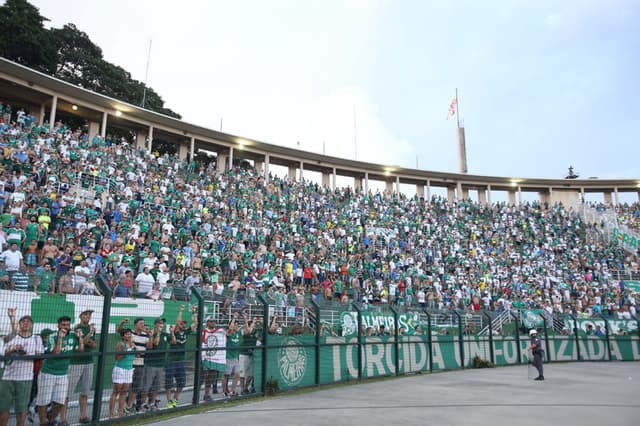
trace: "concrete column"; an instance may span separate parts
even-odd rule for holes
[[[365,185],[364,189],[367,194],[369,190],[369,176],[368,172],[365,172],[364,185]]]
[[[581,202],[585,202],[585,194],[584,187],[581,187],[580,190],[580,200]]]
[[[521,205],[522,203],[522,191],[520,185],[518,188],[518,204]]]
[[[147,150],[152,153],[153,132],[154,130],[153,126],[150,126],[149,129],[147,145]]]
[[[289,166],[288,169],[288,179],[291,183],[292,182],[296,181],[296,174],[297,170],[295,166]]]
[[[385,184],[385,188],[388,193],[392,193],[393,191],[393,182],[391,181],[386,181]]]
[[[90,121],[89,124],[88,134],[89,140],[90,141],[94,136],[99,134],[99,128],[100,124],[96,122]]]
[[[362,190],[362,178],[357,176],[355,176],[354,179],[354,189],[355,191],[359,191]]]
[[[330,188],[331,182],[331,176],[329,173],[323,172],[322,175],[322,186],[325,188]]]
[[[614,189],[615,200],[615,204],[616,206],[620,204],[619,201],[619,196],[618,189],[616,186]]]
[[[484,189],[478,189],[478,202],[481,204],[486,205],[487,203],[486,194],[486,190]]]
[[[303,182],[304,178],[304,161],[300,161],[300,182]]]
[[[487,192],[486,190],[487,196],[487,204],[490,205],[492,204],[492,199],[491,192],[492,190],[491,185],[488,185],[487,188]]]
[[[270,159],[270,155],[268,154],[265,155],[264,166],[264,177],[266,182],[270,181],[269,180],[269,171]]]
[[[447,187],[447,199],[449,203],[453,203],[455,199],[455,187]]]
[[[184,144],[178,144],[178,155],[180,159],[180,160],[184,161],[188,159],[189,151],[188,147]]]
[[[426,187],[426,199],[430,201],[431,199],[431,189],[430,180],[427,180]]]
[[[100,130],[100,134],[103,139],[106,137],[106,131],[108,118],[108,114],[105,110],[105,112],[103,112],[102,121]]]
[[[226,169],[227,158],[228,158],[226,154],[217,153],[216,169],[219,173],[220,172],[224,173]]]
[[[424,198],[424,185],[418,184],[416,184],[416,193],[419,198]]]
[[[461,200],[463,199],[462,186],[461,182],[457,182],[456,187],[456,198],[457,200]]]
[[[610,205],[612,204],[612,196],[611,192],[604,192],[604,203]]]
[[[195,154],[195,138],[192,136],[190,140],[189,155],[189,160],[192,161],[193,161]]]
[[[469,189],[465,187],[463,187],[462,190],[462,199],[467,200],[465,199],[469,199]]]
[[[255,170],[261,175],[263,175],[264,169],[264,162],[259,160],[255,160],[254,163]]]
[[[399,194],[400,192],[400,181],[399,176],[396,176],[395,187],[397,193]]]
[[[549,201],[548,199],[548,195],[546,192],[542,191],[540,191],[539,194],[539,201],[541,205],[544,205],[544,203]]]
[[[136,150],[145,149],[146,145],[146,141],[147,135],[144,131],[139,131],[136,135],[136,140],[135,144]]]
[[[40,127],[43,126],[45,117],[46,109],[45,105],[43,102],[41,105],[39,120],[39,125]]]
[[[512,191],[508,191],[508,201],[509,205],[515,205],[516,201],[516,196],[515,192],[511,190]]]
[[[336,168],[333,168],[332,185],[332,190],[334,190],[335,192],[336,187],[336,183],[337,177]]]
[[[458,154],[459,170],[460,173],[466,174],[468,170],[467,167],[466,148],[464,127],[458,127],[457,130]],[[460,194],[458,192],[458,197]]]
[[[640,191],[637,192],[638,200],[640,203]]]
[[[232,147],[229,148],[229,152],[228,165],[226,166],[226,170],[230,170],[233,169],[234,155],[234,148]]]
[[[57,95],[54,95],[52,99],[52,104],[51,109],[49,122],[51,130],[52,129],[54,128],[57,108],[57,103],[58,99]]]

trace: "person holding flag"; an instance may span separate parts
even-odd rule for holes
[[[226,330],[216,327],[215,321],[213,317],[209,317],[206,321],[206,327],[203,329],[201,338],[202,350],[201,354],[202,360],[202,376],[201,380],[204,384],[204,401],[212,401],[211,393],[217,393],[217,379],[220,371],[226,371]]]

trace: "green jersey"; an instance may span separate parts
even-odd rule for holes
[[[239,359],[239,352],[240,340],[242,335],[241,331],[231,332],[227,337],[227,346],[226,359]]]
[[[241,355],[252,355],[257,343],[257,333],[255,329],[254,331],[248,334],[243,334],[242,336],[240,352]]]
[[[72,358],[70,364],[92,364],[94,361],[92,356],[89,353],[87,356],[77,357]],[[87,342],[86,336],[90,334],[91,330],[90,326],[83,326],[79,324],[74,327],[74,334],[76,330],[81,330],[84,341]],[[86,345],[84,353],[91,352],[91,349]],[[94,338],[91,336],[91,340],[95,342]]]
[[[153,345],[145,355],[145,366],[154,367],[164,367],[166,363],[167,355],[166,350],[169,348],[170,336],[167,332],[162,332],[159,337],[157,346],[155,343],[155,338],[151,337],[150,338],[154,343]],[[157,353],[151,353],[151,351],[161,351]]]
[[[191,329],[186,329],[183,331],[174,331],[176,342],[175,344],[169,344],[169,348],[172,350],[176,350],[176,352],[169,352],[168,357],[168,361],[183,361],[185,358],[185,350],[187,342],[188,336],[191,332]]]
[[[48,374],[60,376],[67,374],[71,359],[72,358],[48,358],[43,361],[41,372]],[[72,333],[70,333],[62,338],[60,355],[62,355],[77,352],[79,348],[79,342],[77,336]],[[45,352],[48,353],[52,352],[56,346],[59,338],[57,333],[53,333],[48,337],[45,347]]]
[[[53,281],[56,274],[51,270],[43,270],[38,273],[37,277],[38,279],[38,283],[37,290],[41,292],[47,292],[51,290]]]

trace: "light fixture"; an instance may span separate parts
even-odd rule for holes
[[[122,116],[122,112],[118,110],[115,112],[116,117],[117,116],[118,117]]]
[[[78,110],[78,106],[74,104],[71,106],[72,110],[76,111]]]

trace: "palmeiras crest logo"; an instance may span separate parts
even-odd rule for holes
[[[218,350],[218,337],[217,335],[213,333],[209,333],[206,338],[205,345],[206,351],[208,356],[214,357]]]
[[[307,358],[305,350],[297,340],[292,338],[288,338],[282,342],[282,346],[278,352],[278,362],[280,374],[284,382],[289,386],[295,386],[301,382],[305,374],[307,367]]]

